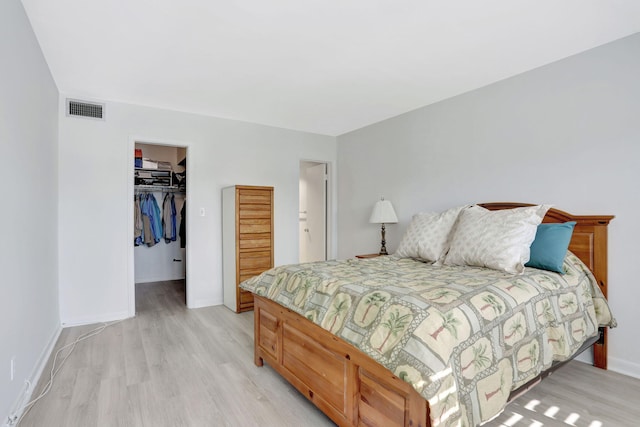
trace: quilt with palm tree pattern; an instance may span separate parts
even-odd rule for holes
[[[553,362],[569,359],[588,338],[598,334],[598,326],[616,326],[608,306],[589,269],[570,252],[565,259],[565,275],[528,267],[521,276],[480,267],[436,266],[409,259],[390,256],[366,259],[337,260],[277,267],[242,283],[242,288],[272,300],[298,313],[351,344],[409,383],[429,402],[432,426],[461,426],[478,425],[501,413],[511,391],[533,379]]]

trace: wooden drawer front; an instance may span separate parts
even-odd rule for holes
[[[276,317],[263,310],[259,310],[259,332],[260,330],[259,339],[259,345],[264,351],[277,360],[278,348],[278,341],[277,337],[278,321]]]
[[[256,251],[252,252],[241,252],[239,256],[239,270],[257,270],[261,269],[265,270],[271,268],[272,264],[271,257],[271,251]]]
[[[240,219],[239,224],[239,232],[242,239],[242,234],[249,233],[271,233],[271,220],[267,218],[264,219],[258,218],[256,219]]]
[[[328,405],[334,408],[340,413],[345,413],[346,407],[344,392],[346,369],[346,360],[321,346],[314,340],[288,324],[284,322],[283,329],[283,346],[282,363],[283,367],[294,373],[309,389],[307,397],[321,407]]]
[[[359,374],[360,384],[360,399],[358,417],[358,426],[405,426],[405,408],[406,402],[403,396],[383,387],[370,376],[362,367]]]
[[[239,304],[237,311],[239,313],[247,311],[252,311],[254,308],[254,303],[253,302],[249,303]]]
[[[241,289],[240,292],[240,302],[241,304],[245,304],[250,303],[252,306],[254,301],[252,293]]]
[[[271,205],[263,204],[265,205],[258,205],[252,204],[250,205],[241,205],[239,209],[239,218],[242,219],[258,218],[262,218],[271,219]]]
[[[271,248],[271,233],[258,233],[252,234],[246,233],[246,234],[240,234],[239,247],[241,249]]]
[[[240,205],[255,204],[262,204],[271,205],[272,193],[271,191],[263,190],[241,190],[238,197],[238,201]]]

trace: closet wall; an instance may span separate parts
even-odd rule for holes
[[[186,249],[182,248],[179,236],[176,241],[165,243],[164,239],[152,246],[141,245],[134,248],[135,272],[135,283],[141,283],[171,280],[186,279]],[[142,150],[143,157],[158,161],[170,162],[174,172],[182,172],[186,169],[178,164],[186,157],[186,149],[182,147],[175,147],[159,145],[136,143],[135,147]],[[177,229],[179,230],[181,218],[180,212],[185,200],[185,193],[174,192],[177,217]],[[153,193],[161,210],[165,194],[161,191],[154,191]]]

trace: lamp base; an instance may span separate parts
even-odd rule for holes
[[[380,255],[388,255],[386,247],[385,234],[385,225],[386,224],[382,223],[381,228],[381,248],[379,254]]]

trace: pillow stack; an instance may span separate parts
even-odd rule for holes
[[[421,213],[414,215],[395,255],[401,257],[408,257],[427,262],[448,265],[465,265],[485,267],[516,274],[522,274],[526,266],[564,273],[563,264],[571,238],[575,222],[560,224],[542,224],[543,218],[551,205],[540,205],[493,211],[476,205],[458,207],[439,213]]]
[[[415,259],[427,262],[441,262],[449,248],[449,239],[451,231],[460,213],[466,206],[460,206],[441,213],[426,212],[414,215],[403,237],[395,255],[402,257]]]
[[[521,274],[530,255],[530,247],[535,237],[537,228],[550,206],[546,205],[534,206],[492,211],[479,206],[473,206],[461,212],[452,240],[450,249],[445,260],[445,265],[466,265],[486,267],[515,274]]]

